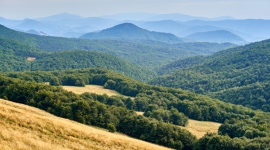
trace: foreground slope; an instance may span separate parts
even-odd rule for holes
[[[104,130],[99,129],[84,125],[70,120],[57,117],[50,114],[44,111],[35,108],[20,104],[15,103],[0,99],[0,118],[1,116],[0,125],[1,130],[0,133],[0,149],[10,150],[13,149],[28,149],[26,150],[43,149],[45,150],[58,149],[66,150],[71,149],[101,149],[99,150],[108,149],[168,149],[168,148],[163,147],[128,137],[123,135],[111,133]]]
[[[218,98],[224,101],[242,105],[257,109],[261,109],[265,111],[270,111],[269,79],[270,79],[269,73],[270,69],[270,40],[266,40],[264,41],[258,42],[235,48],[219,52],[214,55],[206,57],[196,58],[189,59],[185,61],[179,61],[161,69],[159,72],[162,73],[174,71],[174,73],[165,75],[151,82],[151,83],[170,87],[179,87],[184,89],[193,91],[198,93],[207,94],[213,97]],[[177,72],[174,68],[179,68]]]
[[[200,95],[178,89],[173,89],[158,87],[147,85],[108,71],[95,69],[85,70],[80,70],[53,72],[37,72],[13,73],[8,75],[13,77],[39,82],[39,84],[0,76],[0,97],[21,103],[37,107],[59,116],[68,118],[86,124],[98,126],[108,129],[113,132],[116,130],[127,135],[162,145],[177,149],[206,149],[237,149],[265,149],[270,146],[269,130],[270,128],[269,120],[270,114],[226,103]],[[207,134],[198,140],[189,132],[171,124],[182,123],[182,119],[186,120],[185,115],[196,120],[210,120],[225,123],[220,126],[218,134]],[[117,91],[122,94],[135,97],[134,99],[119,97],[109,97],[105,95],[89,94],[77,95],[71,92],[68,92],[59,87],[44,85],[44,81],[49,82],[54,85],[77,85],[78,83],[95,84],[102,85],[107,88]],[[134,111],[144,111],[146,117],[138,115]],[[154,117],[155,114],[160,117]]]

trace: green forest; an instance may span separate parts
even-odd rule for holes
[[[270,40],[263,41],[240,46],[228,43],[186,43],[170,44],[147,40],[107,39],[75,39],[33,35],[12,30],[0,25],[0,98],[42,109],[57,116],[70,119],[84,124],[103,128],[111,132],[118,132],[136,138],[175,149],[192,150],[210,150],[215,149],[226,150],[230,149],[243,150],[264,150],[270,148],[270,97],[269,93],[270,87],[269,79],[270,61]],[[217,133],[208,133],[198,140],[191,132],[181,128],[188,125],[189,119],[222,123]],[[115,90],[125,96],[117,96],[99,95],[92,93],[75,94],[62,89],[63,85],[70,86],[100,85],[107,89]],[[139,110],[144,115],[136,115]],[[33,60],[27,60],[30,56]]]
[[[0,38],[11,39],[18,41],[35,48],[48,52],[56,52],[70,50],[85,50],[102,52],[110,54],[116,56],[139,66],[144,67],[149,69],[153,69],[165,64],[169,63],[180,58],[186,58],[191,56],[200,55],[208,55],[218,51],[237,46],[229,43],[220,44],[214,43],[191,43],[169,44],[154,41],[144,40],[110,39],[94,39],[90,40],[86,39],[64,38],[45,36],[41,36],[14,31],[5,27],[0,24]]]
[[[0,97],[21,103],[37,107],[59,116],[75,120],[86,124],[103,127],[113,132],[118,131],[137,138],[178,149],[192,149],[196,148],[200,149],[204,144],[210,147],[214,147],[217,143],[212,141],[214,140],[218,142],[225,143],[223,149],[230,147],[247,149],[255,146],[263,148],[269,146],[269,118],[265,118],[270,115],[267,113],[256,111],[240,106],[225,103],[208,97],[177,89],[152,86],[148,85],[109,71],[97,69],[80,69],[80,70],[45,72],[34,72],[12,73],[4,74],[7,76],[20,79],[13,79],[1,76],[0,89],[1,93]],[[224,123],[219,130],[219,135],[208,134],[198,141],[191,133],[171,124],[184,125],[187,118],[220,122]],[[125,95],[134,97],[134,99],[121,97],[109,97],[106,95],[98,95],[86,93],[81,95],[76,95],[70,92],[66,92],[61,87],[45,85],[43,81],[48,81],[53,85],[71,85],[84,86],[78,83],[90,84],[98,84],[117,91]],[[137,116],[134,110],[145,111],[147,117]],[[163,119],[163,113],[168,114],[168,119]]]
[[[33,47],[29,46],[17,41],[6,39],[0,38],[0,56],[1,60],[0,65],[0,71],[26,71],[47,70],[45,71],[54,70],[72,69],[81,68],[103,68],[115,71],[136,79],[142,81],[147,81],[151,79],[156,76],[155,72],[133,64],[118,58],[118,57],[108,54],[99,52],[95,52],[82,50],[73,50],[61,52],[46,52]],[[28,56],[29,57],[37,58],[33,61],[27,61]]]
[[[217,98],[226,102],[243,105],[255,109],[259,109],[270,112],[269,78],[270,79],[269,73],[270,69],[270,40],[267,40],[222,51],[210,56],[204,57],[195,57],[184,60],[180,60],[163,67],[159,71],[159,73],[164,75],[150,82],[151,84],[179,88],[196,92],[202,94],[206,94],[214,98]]]

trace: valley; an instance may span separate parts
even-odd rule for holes
[[[180,14],[131,13],[99,16],[95,17],[84,17],[66,13],[45,17],[41,17],[33,19],[15,20],[0,17],[0,149],[162,149],[197,150],[227,149],[248,150],[267,150],[270,146],[270,60],[270,33],[268,29],[270,25],[270,20],[264,19],[239,19],[227,16],[207,18]]]

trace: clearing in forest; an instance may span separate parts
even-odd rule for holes
[[[30,61],[35,61],[37,59],[34,57],[27,57],[27,59],[25,60]]]
[[[121,94],[116,91],[108,89],[106,89],[102,86],[98,85],[85,85],[85,87],[71,86],[62,86],[62,88],[68,91],[74,92],[76,94],[81,94],[86,92],[93,93],[101,95],[106,94],[109,96],[125,96]]]
[[[198,138],[200,138],[204,136],[207,132],[210,133],[218,133],[218,130],[221,125],[222,124],[214,122],[206,121],[200,121],[189,119],[188,125],[185,127],[180,127],[183,128],[189,131]]]

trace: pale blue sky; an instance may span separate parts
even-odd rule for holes
[[[48,16],[65,12],[79,15],[85,17],[89,17],[122,13],[138,12],[157,13],[163,14],[168,13],[179,13],[191,15],[196,16],[207,17],[230,16],[241,19],[251,18],[266,19],[270,19],[270,0],[0,0],[0,17],[3,17],[12,19],[35,18]]]

